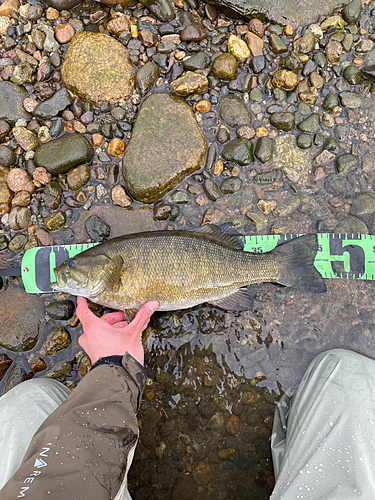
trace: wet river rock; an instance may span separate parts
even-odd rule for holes
[[[4,145],[0,145],[0,165],[7,167],[11,166],[15,163],[16,159],[16,155],[13,150],[12,150],[8,147]]]
[[[43,356],[46,355],[54,355],[58,351],[67,348],[71,342],[71,338],[69,333],[67,329],[62,327],[53,330],[41,347],[40,352]]]
[[[333,232],[338,233],[369,234],[369,231],[365,222],[358,218],[350,215],[346,215],[335,227]]]
[[[159,75],[159,69],[157,65],[152,61],[148,61],[144,66],[139,69],[136,76],[136,84],[142,97],[143,97],[150,91]]]
[[[20,383],[30,378],[31,378],[32,374],[27,374],[22,362],[18,361],[15,361],[10,371],[7,381],[5,391],[5,393],[9,391],[14,387]]]
[[[52,318],[58,320],[67,320],[71,318],[73,314],[74,310],[74,303],[70,300],[61,300],[63,301],[58,301],[50,303],[46,308],[47,314]]]
[[[99,215],[94,214],[86,219],[85,224],[86,231],[89,237],[95,242],[100,242],[106,240],[110,235],[111,229],[109,225],[98,216]]]
[[[0,335],[0,345],[12,351],[20,352],[21,351],[27,351],[33,348],[37,343],[42,326],[44,314],[44,307],[38,297],[27,293],[20,287],[10,287],[2,293],[2,299],[0,305],[0,314],[2,318],[7,318],[2,323]]]
[[[311,170],[312,157],[310,152],[304,151],[300,149],[296,146],[295,137],[290,134],[284,134],[286,135],[279,136],[275,139],[276,151],[273,155],[273,162],[277,168],[283,171],[291,181],[303,186],[307,184]]]
[[[26,112],[23,106],[23,102],[26,97],[28,97],[26,90],[22,87],[13,83],[4,81],[5,82],[0,82],[0,119],[4,119],[8,121],[13,124],[19,119],[29,119],[30,117],[29,113]]]
[[[188,175],[201,168],[204,164],[207,147],[207,141],[196,121],[192,110],[182,98],[166,93],[157,93],[147,97],[140,110],[133,129],[130,141],[125,151],[123,161],[123,174],[127,189],[133,198],[144,203],[152,203],[174,188]]]
[[[61,379],[65,379],[65,378],[70,376],[72,371],[72,363],[68,361],[64,361],[57,363],[54,367],[45,374],[45,378]]]
[[[222,152],[222,157],[226,160],[234,162],[240,165],[248,165],[254,161],[252,141],[240,138],[234,140],[227,144]]]
[[[57,10],[61,11],[62,10],[69,10],[78,5],[82,1],[78,0],[46,0],[45,2],[48,6],[52,7]]]
[[[1,354],[0,357],[0,381],[3,379],[6,374],[8,369],[12,362],[12,359],[10,358],[5,354]]]
[[[82,164],[90,162],[94,155],[94,151],[89,141],[83,136],[79,134],[67,134],[59,138],[41,145],[36,151],[34,160],[36,165],[44,168],[54,175],[62,174],[67,172],[73,167]]]
[[[144,0],[143,2],[160,21],[165,22],[172,20],[175,16],[173,8],[169,0]],[[114,7],[118,3],[112,3]]]
[[[96,104],[106,101],[113,103],[117,102],[120,98],[126,99],[130,97],[135,85],[135,77],[136,69],[130,60],[127,49],[119,42],[112,37],[104,34],[88,32],[80,32],[74,36],[69,46],[64,62],[61,73],[65,86],[85,101]]]
[[[68,90],[64,88],[55,93],[53,97],[45,101],[38,104],[33,111],[34,117],[42,119],[49,119],[57,115],[61,111],[63,111],[66,107],[70,105],[71,101]]]
[[[241,99],[233,95],[222,96],[219,103],[219,114],[222,120],[228,125],[232,127],[237,128],[243,126],[252,126],[252,116],[251,112],[244,103]]]
[[[339,9],[343,6],[350,2],[346,0],[316,0],[312,2],[308,0],[259,0],[256,2],[250,2],[247,0],[210,0],[210,3],[219,7],[229,9],[243,16],[250,18],[257,18],[270,21],[277,24],[297,26],[310,24],[317,21],[320,16],[326,16]]]

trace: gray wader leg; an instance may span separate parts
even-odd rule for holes
[[[352,500],[356,498],[371,500],[375,499],[375,361],[357,353],[342,349],[335,349],[320,354],[311,363],[290,403],[290,398],[283,396],[276,409],[271,444],[275,472],[276,484],[270,500]]]
[[[33,436],[46,419],[69,395],[71,391],[61,383],[51,379],[38,378],[23,382],[12,389],[0,398],[0,450],[0,490],[18,469],[28,448]]]
[[[0,398],[0,490],[19,468],[24,456],[35,433],[51,413],[60,406],[71,393],[69,389],[61,383],[51,379],[38,378],[23,382],[12,389]],[[121,490],[115,499],[132,500],[127,488],[127,474],[134,456],[135,446],[129,455],[127,472]]]

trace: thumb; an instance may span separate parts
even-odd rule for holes
[[[76,314],[83,326],[87,325],[88,323],[94,321],[92,320],[97,321],[98,319],[90,310],[88,306],[87,301],[86,299],[82,297],[78,297],[77,299],[77,303]]]
[[[149,301],[140,308],[134,320],[130,323],[131,325],[137,333],[142,333],[147,326],[150,319],[152,315],[157,309],[159,305],[158,301]]]

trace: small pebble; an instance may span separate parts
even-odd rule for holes
[[[51,7],[48,7],[46,13],[46,19],[49,20],[57,20],[60,16],[59,11]]]
[[[56,27],[55,32],[55,36],[58,42],[62,44],[65,44],[71,41],[71,40],[75,34],[75,31],[73,27],[70,23],[65,23],[67,24],[61,24]]]
[[[210,111],[211,109],[211,105],[210,101],[204,99],[196,103],[195,109],[199,112],[202,113],[206,113]]]

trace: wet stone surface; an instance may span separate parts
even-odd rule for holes
[[[124,234],[162,229],[191,229],[207,223],[233,223],[241,234],[317,233],[322,232],[375,233],[375,50],[374,7],[368,2],[300,2],[290,12],[283,2],[265,2],[248,17],[249,2],[216,0],[241,10],[242,17],[230,17],[203,1],[147,0],[143,5],[131,0],[79,3],[74,0],[48,0],[49,5],[6,1],[0,8],[0,268],[18,266],[26,249],[54,244],[98,242]],[[375,358],[373,340],[375,319],[373,282],[327,280],[327,294],[315,296],[270,285],[253,285],[254,305],[252,311],[230,312],[204,305],[189,310],[155,314],[145,335],[147,383],[139,416],[142,426],[140,440],[128,481],[133,500],[168,499],[240,500],[250,498],[268,500],[274,483],[269,444],[275,403],[284,391],[292,392],[314,355],[333,347],[347,347]],[[74,314],[75,298],[64,294],[27,295],[18,276],[0,281],[2,325],[0,336],[0,395],[29,377],[54,377],[74,389],[92,364],[77,342],[82,330]]]

